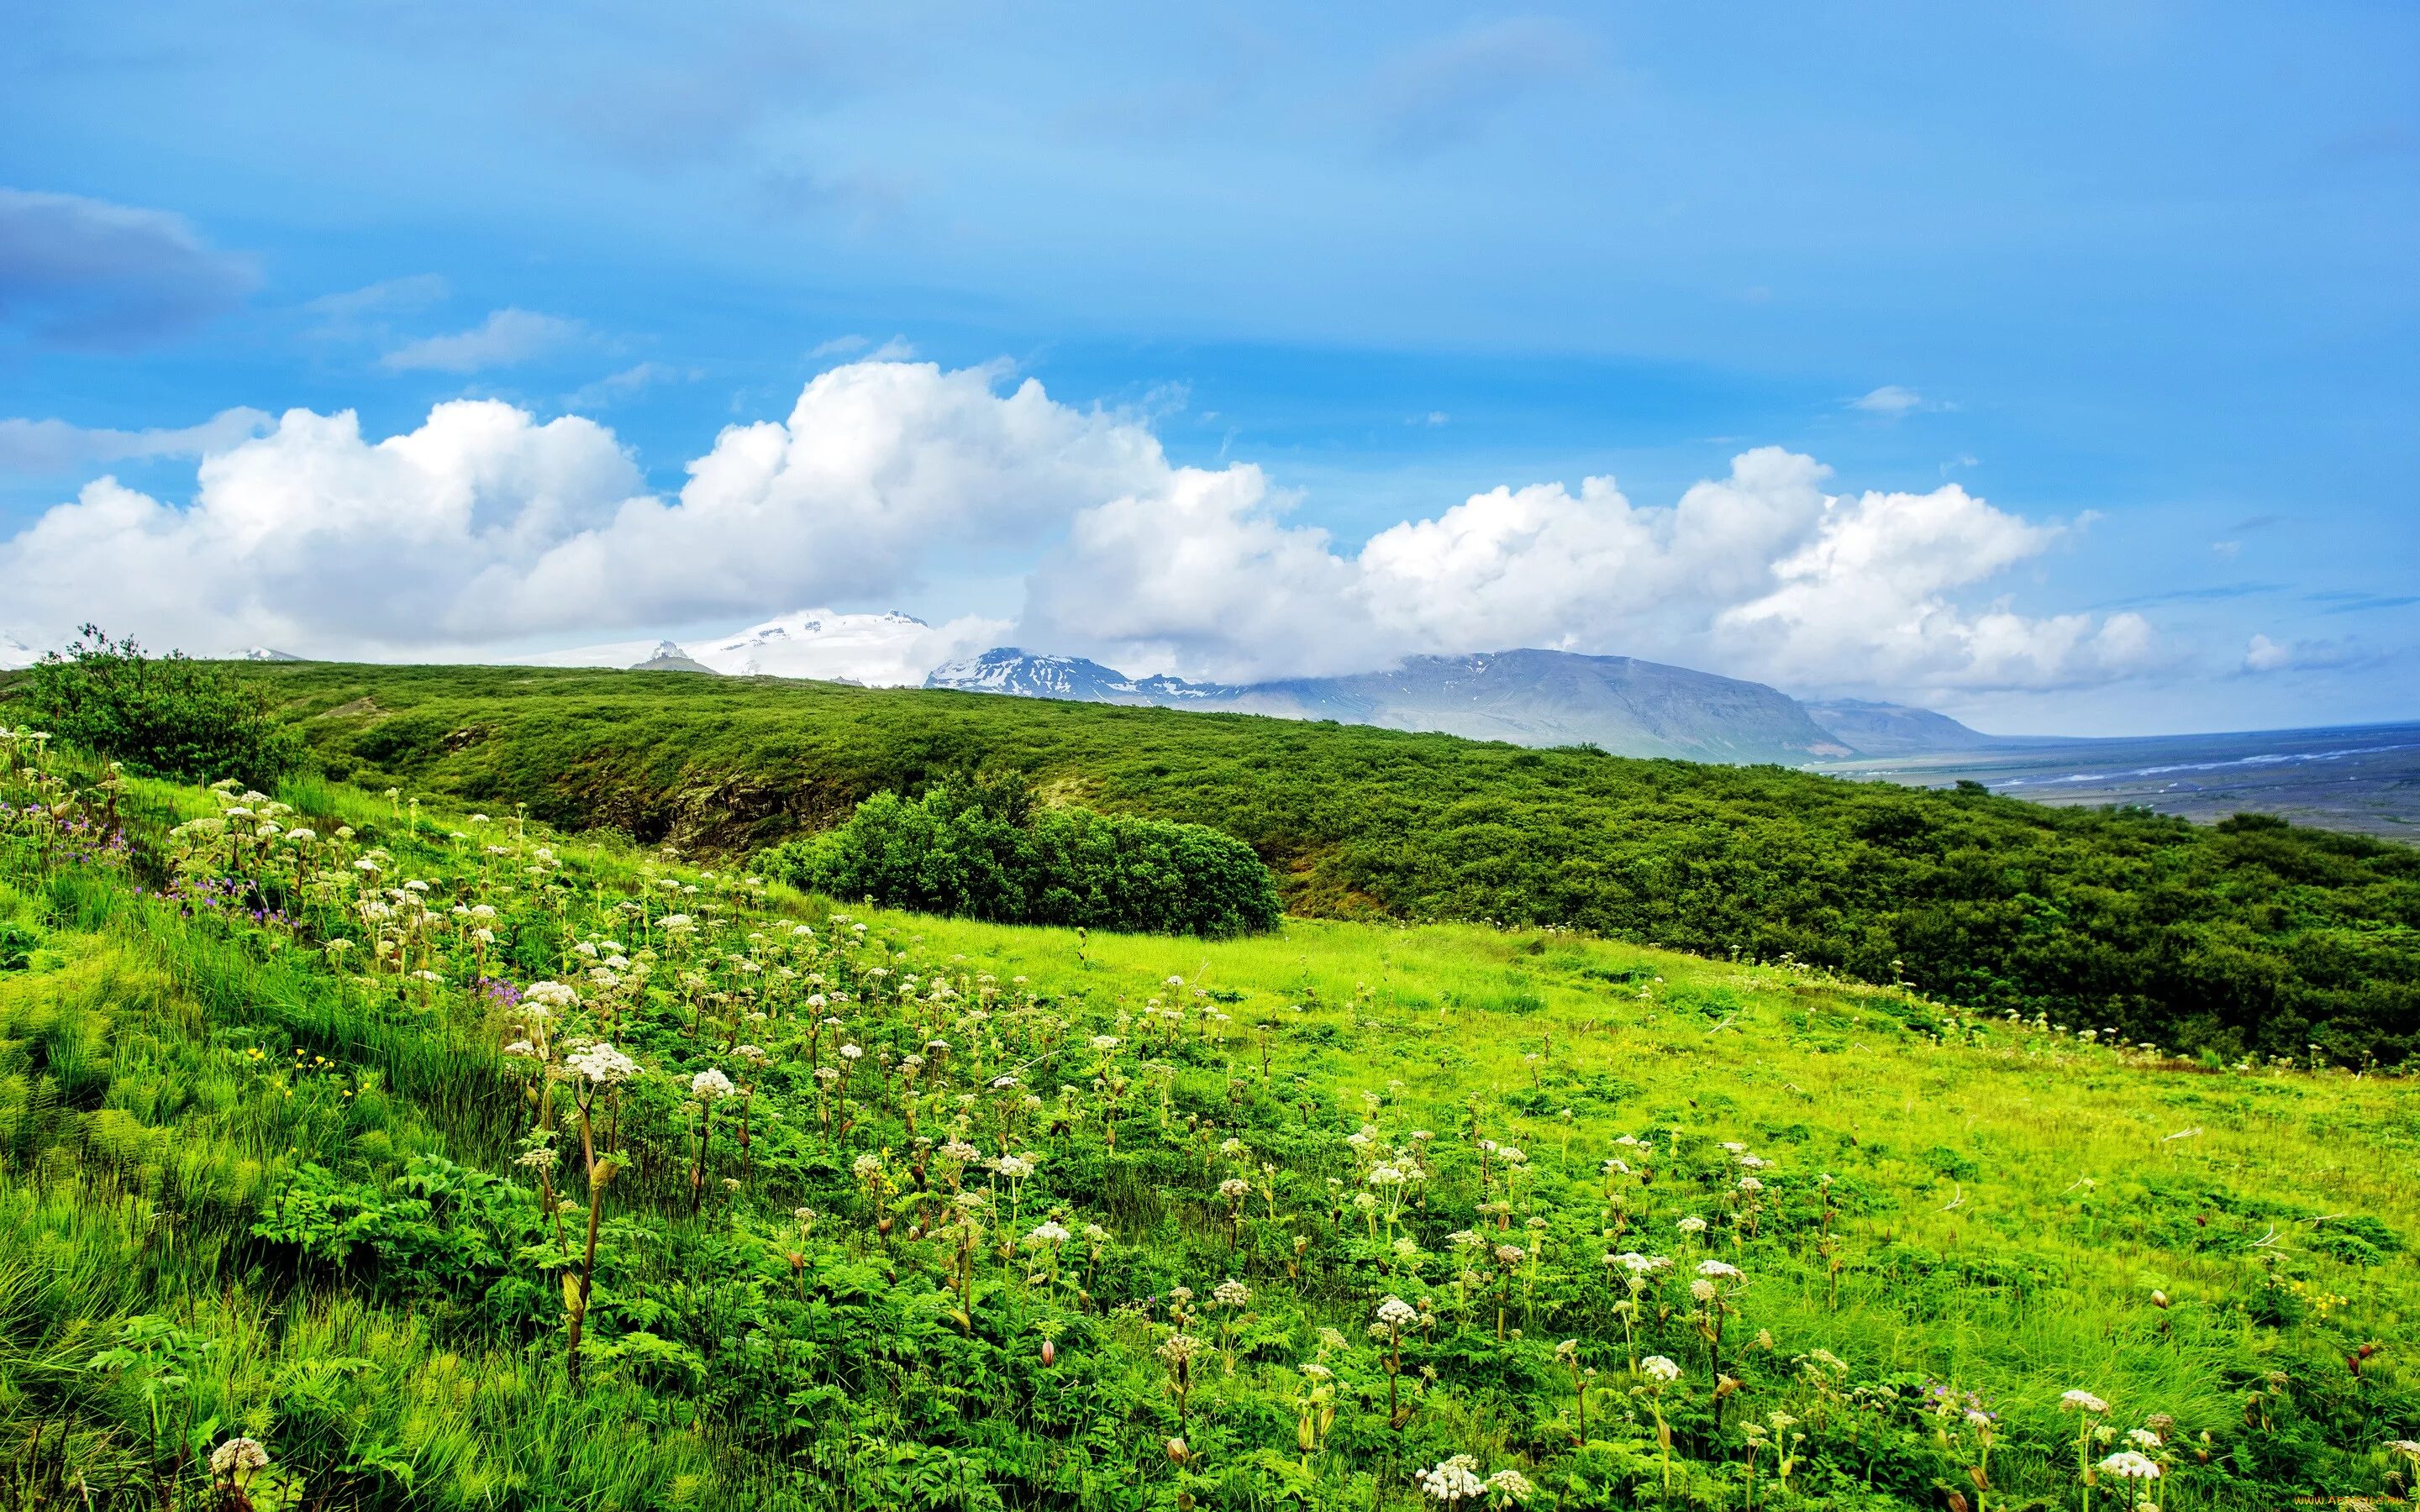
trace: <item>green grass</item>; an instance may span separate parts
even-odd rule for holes
[[[1972,793],[1919,791],[1789,771],[1619,759],[1581,749],[1540,751],[1440,736],[1245,717],[690,674],[300,664],[257,670],[334,775],[530,813],[566,831],[602,828],[731,860],[798,831],[826,828],[878,790],[911,791],[970,767],[1027,773],[1051,800],[1216,826],[1253,845],[1298,916],[1558,925],[1724,958],[1801,961],[1877,983],[1908,980],[1949,1002],[2093,1025],[2229,1062],[2246,1056],[2397,1063],[2420,1045],[2420,849],[2255,819],[2210,827],[2140,811],[2062,810]]]
[[[2401,1077],[2269,1068],[2211,1072],[1792,965],[1742,965],[1552,930],[1292,919],[1280,933],[1231,941],[1100,935],[866,912],[864,945],[826,903],[648,856],[314,780],[281,795],[318,834],[308,866],[178,850],[166,827],[220,807],[197,790],[132,784],[131,851],[55,843],[0,776],[0,918],[39,936],[0,982],[0,1475],[21,1504],[209,1506],[207,1450],[237,1431],[261,1440],[304,1506],[1410,1507],[1413,1471],[1460,1452],[1536,1484],[1535,1506],[1944,1505],[1948,1488],[1973,1500],[1974,1429],[1926,1406],[1936,1384],[1996,1412],[1984,1507],[2082,1507],[2069,1389],[2098,1393],[2118,1433],[2164,1412],[2163,1508],[2267,1507],[2292,1494],[2380,1495],[2409,1488],[2412,1468],[2386,1445],[2420,1427],[2412,1365],[2420,1104]],[[470,979],[568,980],[572,943],[640,933],[660,952],[644,991],[594,991],[552,1033],[610,1033],[644,1066],[611,1122],[629,1166],[607,1187],[581,1381],[570,1382],[561,1278],[577,1264],[518,1156],[533,1125],[574,1121],[504,1046],[529,1026]],[[832,1134],[811,1070],[847,1041],[900,1056],[950,1040],[913,1103],[920,1132],[1040,1157],[1015,1207],[997,1174],[959,1292],[959,1238],[918,1204],[902,1084],[856,1079]],[[385,853],[378,887],[426,880],[440,922],[407,947],[441,981],[372,972],[355,856]],[[1366,1122],[1428,1166],[1392,1226],[1350,1205],[1372,1161],[1346,1138]],[[754,1084],[745,1162],[724,1108],[694,1198],[692,1075],[712,1067]],[[1163,1348],[1174,1286],[1193,1288],[1202,1353],[1180,1418]],[[1675,1258],[1625,1330],[1603,1255],[1630,1249]],[[1388,1293],[1431,1305],[1392,1381],[1367,1326]],[[1459,1281],[1450,1235],[1499,1223],[1522,1261]],[[1803,1434],[1786,1489],[1746,1430],[1777,1412]],[[1074,1232],[1056,1271],[1015,1242],[1048,1213]],[[1710,1313],[1683,1285],[1703,1257],[1741,1269]],[[232,877],[240,906],[186,908],[157,896],[173,872],[185,897]],[[1561,1340],[1595,1376],[1583,1437]],[[480,900],[499,913],[484,947],[449,912]],[[1654,1397],[1632,1357],[1668,1356],[1683,1374]],[[1526,1150],[1529,1175],[1508,1190],[1486,1141]],[[160,1341],[96,1368],[133,1321]],[[673,907],[706,922],[689,945],[656,922]],[[1767,1162],[1750,1196],[1730,1141]],[[822,1032],[807,991],[847,994]],[[1241,1309],[1209,1303],[1231,1276],[1252,1291]],[[730,1047],[739,1038],[771,1053],[752,1073]],[[1317,1453],[1296,1434],[1332,1406]],[[1654,1425],[1673,1429],[1669,1487]],[[1218,1182],[1249,1182],[1237,1214]]]

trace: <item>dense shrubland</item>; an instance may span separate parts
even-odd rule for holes
[[[1207,826],[1038,805],[1021,782],[941,782],[915,800],[886,791],[868,798],[843,825],[768,852],[761,863],[770,876],[807,890],[889,906],[992,921],[1218,937],[1273,929],[1282,911],[1269,872],[1248,845]]]
[[[65,651],[50,654],[16,678],[7,694],[21,715],[53,736],[113,760],[137,775],[209,781],[225,776],[246,783],[272,783],[302,765],[306,755],[302,732],[277,719],[264,692],[224,664],[197,661],[173,651],[163,656],[147,655],[132,637],[114,640],[89,624]]]
[[[2283,1496],[2405,1494],[2415,1475],[2413,1127],[2404,1081],[2264,1066],[2216,1073],[2072,1028],[1972,1017],[1911,989],[1672,955],[1547,931],[1293,922],[1283,937],[1180,941],[842,911],[746,876],[560,839],[525,821],[305,779],[267,794],[144,782],[26,738],[0,744],[0,919],[25,944],[0,965],[0,1465],[16,1503],[58,1507],[2271,1507]]]
[[[2055,810],[1973,792],[1925,792],[1784,771],[1645,761],[1266,718],[664,673],[295,666],[259,669],[333,774],[490,805],[528,802],[533,815],[566,828],[604,827],[731,858],[840,822],[878,791],[912,795],[970,769],[1020,773],[1059,802],[1217,827],[1248,842],[1277,873],[1289,910],[1311,917],[1481,919],[1568,927],[1720,957],[1804,963],[1885,985],[1902,980],[1970,1008],[2103,1028],[2232,1062],[2245,1056],[2399,1063],[2420,1040],[2420,849],[2255,819],[2209,827],[2139,811]]]

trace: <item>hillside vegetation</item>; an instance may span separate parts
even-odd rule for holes
[[[1918,994],[1528,929],[1291,921],[1282,934],[1211,943],[869,914],[401,794],[290,780],[277,797],[137,781],[31,742],[1,742],[0,1071],[0,1469],[11,1504],[137,1508],[1194,1508],[1495,1506],[2268,1508],[2291,1496],[2397,1496],[2414,1483],[2415,1126],[2408,1081],[2267,1067],[2215,1073],[2046,1026],[1965,1017]]]
[[[673,674],[306,664],[258,669],[334,775],[510,807],[566,829],[602,827],[727,858],[840,822],[877,791],[911,793],[968,769],[1023,772],[1049,796],[1105,810],[1208,825],[1247,841],[1278,874],[1288,909],[1303,917],[1480,919],[1563,926],[1725,958],[1797,961],[1993,1012],[2010,1011],[2233,1061],[2244,1056],[2399,1063],[2420,1038],[2420,850],[2253,818],[2208,827],[2138,811],[2054,810],[1970,791],[1925,792],[1786,771],[1611,758],[1582,749],[1538,750],[1357,727],[957,694]]]

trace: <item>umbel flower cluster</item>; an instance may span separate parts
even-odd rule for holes
[[[822,1464],[865,1487],[856,1504],[908,1504],[911,1473],[940,1487],[1015,1480],[1033,1505],[1076,1493],[1080,1458],[1129,1440],[1151,1447],[1125,1472],[1158,1506],[1812,1504],[1885,1487],[1952,1488],[1969,1512],[2000,1506],[2018,1464],[2036,1504],[2144,1505],[2157,1488],[2222,1481],[2233,1423],[2180,1423],[2112,1382],[2004,1400],[1866,1334],[1861,1318],[1950,1262],[1896,1246],[1870,1180],[1801,1163],[1761,1133],[1602,1096],[1581,1112],[1543,1098],[1565,1047],[1546,1045],[1514,1088],[1451,1088],[1450,1101],[1285,1048],[1297,1025],[1362,1020],[1372,1005],[1249,999],[1195,973],[1114,978],[1079,943],[1029,975],[985,969],[911,918],[857,916],[736,872],[558,843],[516,816],[442,815],[396,793],[313,810],[235,785],[147,797],[181,811],[132,849],[64,844],[72,823],[130,831],[121,810],[22,753],[8,773],[8,874],[31,886],[86,872],[125,892],[154,928],[214,939],[351,1027],[301,1053],[224,1050],[266,1109],[267,1164],[246,1233],[314,1286],[342,1279],[408,1302],[458,1348],[492,1347],[543,1400],[681,1403],[660,1421],[718,1424],[706,1476],[734,1487]],[[389,1128],[410,1097],[470,1107],[504,1154],[475,1173],[399,1148]],[[295,1485],[264,1428],[209,1445],[207,1471],[228,1497]],[[440,1075],[375,1046],[442,1046]],[[2174,1320],[2164,1295],[2140,1319],[2150,1350]],[[149,1357],[132,1345],[108,1372],[132,1384]]]

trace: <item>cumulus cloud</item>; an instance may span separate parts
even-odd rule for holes
[[[102,477],[0,548],[0,601],[8,602],[13,628],[50,637],[86,617],[159,640],[206,647],[254,641],[359,652],[476,640],[512,609],[483,601],[479,578],[512,564],[532,565],[565,538],[610,520],[617,503],[642,491],[636,470],[607,430],[573,417],[541,424],[504,404],[466,401],[439,406],[419,429],[372,444],[363,440],[355,415],[288,410],[267,435],[204,457],[193,503],[178,508]]]
[[[75,348],[131,349],[173,336],[240,301],[258,282],[249,259],[210,249],[181,216],[72,195],[0,188],[0,322],[20,327],[46,345]]]
[[[1348,556],[1319,529],[1285,524],[1286,502],[1254,468],[1172,471],[1169,486],[1082,511],[1067,542],[1032,578],[1025,636],[1141,670],[1171,669],[1224,677],[1362,670],[1408,654],[1536,646],[1655,656],[1799,686],[1947,688],[2057,687],[2120,677],[2146,666],[2155,651],[2149,624],[2138,615],[2024,617],[2003,600],[1970,612],[1952,594],[2047,548],[2063,531],[2009,516],[1951,485],[1926,494],[1827,494],[1828,470],[1811,458],[1765,447],[1740,455],[1727,478],[1696,484],[1670,508],[1635,507],[1610,478],[1490,490],[1428,519],[1394,525]]]
[[[829,371],[807,384],[788,420],[726,428],[674,500],[650,494],[612,432],[583,417],[545,422],[497,401],[449,401],[412,432],[371,442],[353,415],[287,411],[269,434],[206,457],[192,503],[178,508],[103,478],[0,548],[0,594],[15,629],[47,634],[87,618],[202,646],[246,640],[368,655],[481,644],[520,636],[683,623],[884,592],[913,579],[941,542],[977,552],[1009,547],[1063,523],[1073,503],[1113,497],[1166,465],[1149,431],[1126,420],[1054,404],[1032,380],[999,393],[993,370],[867,363]]]
[[[0,471],[35,473],[58,472],[87,466],[147,458],[199,456],[226,449],[261,432],[274,418],[261,410],[240,407],[225,410],[199,424],[185,427],[130,430],[78,426],[58,419],[0,418]]]
[[[2139,614],[2026,616],[2005,599],[1965,603],[1987,579],[2048,549],[2072,528],[2022,519],[1950,485],[1927,493],[1833,493],[1822,463],[1776,448],[1752,449],[1666,507],[1634,505],[1609,478],[1496,489],[1381,532],[1354,550],[1294,515],[1297,501],[1256,466],[1177,467],[1138,414],[1067,407],[998,369],[865,361],[817,375],[784,420],[726,428],[673,498],[650,491],[611,431],[578,416],[544,422],[499,402],[448,402],[411,433],[371,441],[352,416],[289,411],[268,432],[207,455],[193,501],[178,507],[101,479],[0,548],[0,593],[20,633],[46,634],[85,619],[203,646],[256,640],[323,654],[424,655],[570,633],[747,620],[802,604],[887,597],[934,572],[1030,570],[1016,640],[1034,648],[1094,656],[1128,670],[1245,679],[1367,670],[1409,654],[1534,646],[1640,655],[1791,684],[1911,689],[2053,687],[2118,678],[2146,665],[2156,648]]]
[[[397,371],[426,370],[464,374],[524,363],[579,340],[584,329],[576,321],[516,308],[494,310],[484,323],[468,331],[419,339],[387,353],[379,360],[381,366]]]

